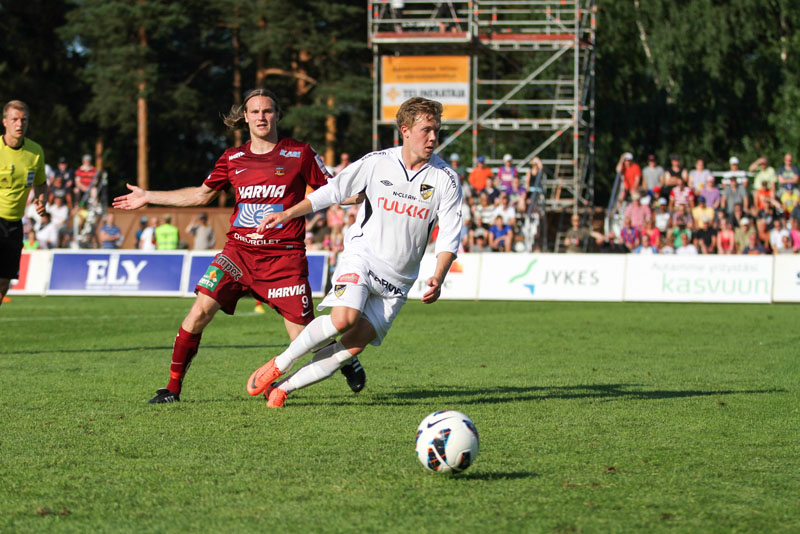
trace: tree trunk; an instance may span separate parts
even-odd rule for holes
[[[137,156],[137,185],[144,189],[149,189],[148,160],[148,105],[145,96],[145,92],[147,85],[144,79],[144,71],[140,68],[137,101],[137,148],[138,152]],[[139,45],[143,48],[147,47],[146,31],[142,24],[138,29]],[[142,3],[146,0],[138,0]]]
[[[329,95],[326,102],[328,110],[325,123],[326,127],[325,138],[325,160],[326,164],[332,167],[335,166],[335,154],[337,129],[336,118],[334,111],[335,103],[335,99],[333,95]]]

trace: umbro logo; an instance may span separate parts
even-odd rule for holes
[[[392,187],[393,186],[392,182],[391,182],[387,180],[382,180],[381,183],[382,184],[388,187]]]
[[[236,175],[240,174],[240,173],[245,171],[247,169],[237,169],[235,172]]]

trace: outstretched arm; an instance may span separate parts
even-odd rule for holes
[[[171,191],[149,191],[130,184],[126,184],[131,193],[115,198],[113,202],[113,208],[128,210],[134,210],[149,204],[181,207],[206,205],[217,196],[219,192],[210,188],[204,184],[198,187],[185,188]]]

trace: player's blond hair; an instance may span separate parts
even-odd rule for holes
[[[16,109],[23,112],[27,117],[29,114],[29,108],[26,103],[20,100],[11,100],[4,105],[3,110],[3,118],[6,118],[8,109]]]
[[[423,118],[431,117],[435,120],[440,122],[443,109],[442,103],[421,97],[413,97],[403,102],[396,115],[396,120],[398,128],[406,127],[412,128],[415,123]]]
[[[262,87],[258,87],[251,90],[245,94],[244,100],[241,105],[233,105],[229,113],[223,117],[223,122],[228,128],[233,130],[242,129],[247,129],[247,124],[244,118],[247,104],[249,100],[257,96],[262,96],[270,98],[273,102],[279,119],[282,118],[282,110],[276,95],[268,89]]]

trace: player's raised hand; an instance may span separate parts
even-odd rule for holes
[[[114,208],[126,210],[132,210],[140,208],[148,203],[146,197],[146,190],[130,184],[126,184],[127,188],[132,192],[129,194],[115,198],[112,204]]]
[[[440,297],[441,293],[441,282],[435,277],[430,277],[427,281],[427,285],[429,286],[429,290],[422,296],[422,302],[426,304],[430,304],[436,301]]]

